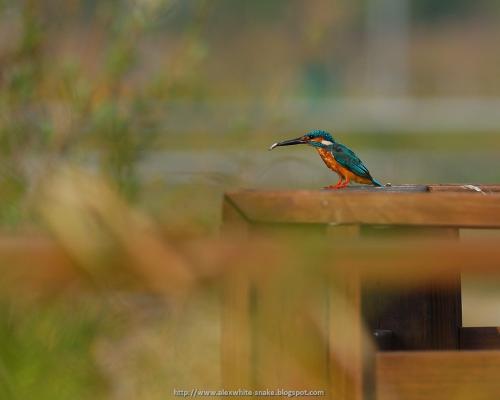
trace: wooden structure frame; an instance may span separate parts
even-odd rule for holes
[[[403,236],[458,239],[460,228],[500,229],[500,187],[496,185],[469,186],[453,185],[427,185],[384,188],[380,189],[355,187],[342,191],[236,191],[225,194],[223,210],[224,225],[228,228],[237,226],[250,232],[271,227],[286,230],[298,224],[302,226],[316,226],[332,239],[346,240],[370,237],[373,232],[383,232],[390,238]],[[444,350],[500,348],[500,335],[495,328],[461,328],[460,268],[447,271],[447,285],[429,284],[418,290],[401,289],[395,293],[396,306],[383,316],[378,313],[375,299],[387,296],[385,291],[365,290],[357,277],[350,274],[335,283],[349,303],[330,301],[329,334],[332,342],[343,336],[338,327],[343,324],[332,311],[346,306],[359,329],[349,337],[358,345],[349,348],[348,354],[340,354],[340,358],[348,357],[353,369],[348,373],[330,368],[329,391],[331,398],[340,399],[373,398],[376,389],[377,399],[408,398],[425,398],[412,395],[398,373],[392,376],[389,361],[401,366],[411,362],[413,355],[418,359],[420,353],[373,353],[363,343],[362,325],[365,318],[380,347],[392,350]],[[248,387],[256,384],[251,332],[251,303],[256,295],[251,280],[234,270],[233,277],[229,278],[227,287],[231,288],[224,300],[225,310],[223,314],[223,379],[228,386]],[[473,364],[485,355],[452,352],[452,358]],[[398,397],[386,396],[386,387],[398,387]],[[416,259],[405,261],[398,257],[400,263],[414,264]],[[369,364],[376,365],[375,374]],[[499,357],[493,353],[494,364]],[[422,366],[429,361],[424,357]],[[243,331],[249,336],[240,336]]]
[[[460,329],[459,273],[500,277],[500,247],[495,240],[458,239],[461,227],[496,229],[500,227],[498,186],[480,186],[481,193],[466,187],[441,185],[381,189],[352,188],[339,192],[328,191],[292,192],[239,191],[227,194],[224,200],[224,227],[233,234],[215,238],[178,239],[155,235],[132,224],[134,235],[126,244],[132,248],[96,249],[84,254],[64,237],[27,234],[0,236],[0,264],[6,293],[15,297],[65,291],[105,280],[127,290],[149,290],[178,301],[205,282],[222,283],[223,294],[221,334],[223,389],[326,389],[326,395],[316,398],[397,400],[498,399],[500,368],[500,329],[493,327]],[[278,240],[268,242],[265,235],[252,236],[252,232],[293,232],[297,226],[327,239],[327,249],[334,248],[335,256],[331,258],[329,251],[314,257],[314,262],[299,268],[301,251],[281,257],[290,247]],[[116,282],[115,276],[88,276],[100,250],[117,252],[121,272],[130,273],[133,279]],[[397,299],[396,306],[380,314],[378,299],[387,296],[387,287]],[[293,351],[293,359],[287,349],[307,345],[307,352]],[[373,351],[373,339],[388,351]],[[424,238],[449,238],[445,240],[415,241]],[[303,307],[296,298],[311,302]],[[137,245],[137,237],[149,239]],[[318,289],[314,294],[306,291],[311,287]],[[265,273],[255,274],[256,265]],[[467,393],[456,393],[460,385]],[[321,269],[314,270],[315,263],[323,265]],[[315,314],[302,313],[313,309]],[[404,236],[413,240],[398,240]],[[276,279],[266,279],[272,273]]]

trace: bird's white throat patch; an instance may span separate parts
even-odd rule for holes
[[[321,143],[326,146],[329,146],[333,144],[331,141],[326,140],[322,140]]]

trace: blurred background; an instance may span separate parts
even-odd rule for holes
[[[0,0],[0,222],[5,232],[45,229],[64,243],[100,238],[103,221],[85,224],[93,200],[104,199],[110,211],[118,204],[126,211],[139,212],[165,235],[215,235],[220,224],[222,192],[237,188],[319,188],[337,181],[312,150],[301,147],[266,151],[272,142],[299,136],[311,129],[325,129],[356,151],[379,180],[394,183],[493,183],[499,181],[500,119],[500,4],[492,0],[334,0],[243,0]],[[180,364],[164,366],[156,353],[183,329],[186,338],[201,328],[195,322],[162,323],[155,300],[103,295],[107,300],[48,301],[36,308],[6,301],[0,316],[0,397],[24,399],[36,388],[39,398],[166,398],[160,381],[167,378],[182,385],[183,369],[196,372],[197,365],[182,366],[180,353],[193,350],[187,340],[168,351]],[[201,348],[215,348],[218,338],[214,322],[201,321],[206,333]],[[194,313],[209,315],[216,302],[210,295],[193,308]],[[115,235],[136,225],[115,225]],[[215,376],[207,376],[207,382],[217,381]]]
[[[323,165],[315,153],[305,148],[266,150],[271,143],[314,129],[327,129],[340,141],[354,148],[379,180],[394,183],[451,182],[496,182],[500,178],[496,162],[500,139],[500,54],[498,50],[500,7],[495,1],[428,0],[317,1],[313,2],[284,0],[241,2],[226,0],[200,1],[150,0],[96,1],[1,1],[0,68],[1,133],[2,221],[15,224],[28,218],[22,199],[61,161],[107,174],[123,194],[171,223],[190,215],[207,229],[219,220],[219,194],[227,187],[321,187],[337,180]],[[187,213],[178,214],[172,204],[182,204]]]

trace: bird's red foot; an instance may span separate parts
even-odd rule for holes
[[[334,190],[339,189],[344,187],[344,182],[341,180],[340,180],[334,185],[330,185],[323,188],[329,190]]]
[[[344,188],[348,186],[350,182],[350,179],[348,178],[340,184],[339,188]]]
[[[335,185],[330,185],[322,188],[328,190],[340,189],[341,187],[337,184]]]

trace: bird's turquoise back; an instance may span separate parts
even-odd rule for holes
[[[382,186],[382,184],[373,178],[367,168],[356,154],[350,149],[346,146],[340,143],[336,142],[329,148],[333,156],[338,163],[355,174],[361,177],[369,179],[377,186]]]

